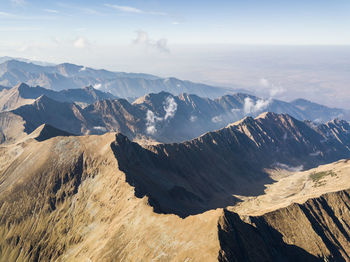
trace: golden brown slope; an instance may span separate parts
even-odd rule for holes
[[[99,136],[55,138],[42,142],[31,141],[1,176],[0,195],[0,255],[2,261],[46,261],[50,259],[62,261],[83,261],[89,259],[93,261],[135,261],[156,259],[154,261],[183,261],[187,259],[201,261],[205,260],[214,261],[218,255],[219,245],[217,231],[217,218],[220,211],[213,211],[183,220],[174,215],[154,214],[146,199],[135,198],[133,188],[126,183],[124,174],[118,170],[117,162],[110,147],[115,134]]]
[[[102,136],[58,137],[41,142],[29,138],[20,142],[23,152],[14,155],[5,171],[0,173],[0,261],[170,261],[259,261],[263,258],[270,261],[315,261],[324,257],[338,261],[347,258],[350,216],[348,191],[333,193],[314,199],[309,200],[303,204],[294,204],[260,216],[242,216],[243,220],[236,214],[227,210],[218,209],[182,219],[174,215],[155,214],[146,197],[136,198],[134,189],[126,180],[125,174],[119,170],[118,162],[111,148],[116,139],[116,134],[107,134]]]

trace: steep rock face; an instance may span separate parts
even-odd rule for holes
[[[350,158],[349,144],[344,140],[342,144],[334,138],[323,143],[324,137],[306,124],[287,115],[281,115],[270,113],[266,113],[256,119],[246,118],[240,122],[218,131],[208,133],[196,139],[182,143],[165,144],[143,147],[128,140],[125,136],[118,134],[115,142],[111,145],[118,161],[119,167],[126,175],[127,181],[135,187],[136,195],[140,197],[148,196],[151,204],[157,212],[174,213],[183,216],[194,214],[207,210],[234,204],[237,200],[231,195],[254,195],[263,193],[264,185],[272,181],[264,171],[265,168],[282,167],[289,169],[298,169],[315,167],[320,164],[332,162],[344,158]]]
[[[8,106],[5,102],[4,106],[15,107],[20,104],[26,104],[33,100],[33,105],[27,105],[11,111],[28,121],[27,126],[31,125],[33,130],[42,124],[47,123],[71,133],[82,134],[101,134],[110,131],[123,133],[131,139],[146,139],[168,143],[185,141],[199,136],[204,133],[222,128],[231,123],[238,120],[247,115],[256,116],[265,110],[270,110],[276,112],[290,113],[293,118],[302,119],[308,117],[286,102],[274,100],[260,100],[259,98],[243,94],[229,95],[216,100],[185,94],[174,96],[166,92],[161,92],[157,94],[150,94],[135,100],[131,105],[126,99],[111,99],[101,100],[106,94],[100,94],[97,90],[90,88],[71,90],[56,92],[49,90],[44,91],[50,96],[44,96],[54,101],[56,112],[56,118],[61,119],[65,118],[71,125],[66,124],[63,128],[59,122],[55,124],[50,111],[46,111],[41,108],[37,108],[34,98],[42,92],[43,88],[31,88],[22,83],[17,89],[13,88],[7,92],[14,92],[14,97],[8,100],[6,95],[2,98],[11,103]],[[326,132],[336,125],[329,123],[323,131],[321,127],[317,132]],[[67,107],[71,107],[74,112],[79,115],[78,119],[71,114],[67,114]],[[62,102],[68,100],[82,101],[77,104]],[[99,100],[85,108],[86,102],[90,102],[95,99]],[[344,121],[343,127],[336,132],[344,132],[343,128],[347,128]],[[22,96],[17,94],[18,89],[25,89],[26,91],[21,91]],[[51,119],[50,122],[42,122],[46,119]],[[30,118],[27,112],[32,112]],[[42,119],[39,121],[30,121],[36,119]]]
[[[36,87],[31,87],[23,83],[22,83],[10,89],[5,89],[0,92],[0,111],[8,111],[13,110],[21,106],[33,103],[36,99],[43,95],[44,95],[54,100],[62,102],[78,103],[83,104],[91,104],[97,101],[105,99],[115,99],[116,97],[109,93],[105,93],[95,89],[91,87],[87,87],[79,89],[68,89],[57,92],[57,91],[46,89],[38,86]]]
[[[349,144],[350,140],[349,141],[350,126],[349,122],[343,120],[335,119],[333,120],[328,122],[324,124],[319,125],[317,128],[318,131],[321,132],[324,137],[324,141],[326,142],[330,139],[337,140],[335,141],[345,145]]]
[[[309,200],[303,204],[293,204],[287,207],[266,214],[258,217],[244,217],[244,221],[236,214],[229,211],[225,210],[223,215],[219,220],[218,226],[221,249],[219,256],[219,261],[348,261],[350,252],[350,230],[349,226],[350,218],[349,196],[350,190],[346,190],[338,192],[329,193],[317,198]]]
[[[87,122],[87,129],[92,133],[104,133],[108,131],[112,131],[121,132],[126,135],[130,137],[134,137],[138,134],[141,134],[145,132],[145,113],[141,110],[136,107],[133,107],[127,100],[123,99],[116,100],[106,100],[100,101],[91,105],[87,107],[83,110],[83,114]]]
[[[73,136],[73,135],[69,133],[51,126],[47,124],[43,124],[43,125],[39,127],[30,134],[30,136],[35,138],[38,141],[43,141],[54,137],[61,136]]]
[[[349,120],[350,115],[350,111],[336,108],[331,108],[303,99],[297,99],[293,101],[290,103],[302,111],[308,114],[309,118],[312,119],[322,122],[326,122],[330,119],[339,118],[341,118]]]
[[[78,106],[74,104],[68,103],[61,103],[51,99],[45,96],[41,96],[32,104],[23,106],[11,112],[22,117],[25,122],[25,132],[30,133],[36,129],[36,128],[45,123],[69,132],[76,134],[80,134],[84,131],[82,127],[85,120],[84,119],[81,112],[82,109]]]

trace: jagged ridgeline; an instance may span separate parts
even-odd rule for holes
[[[347,178],[350,168],[349,161],[331,162],[350,157],[349,145],[349,124],[338,120],[318,126],[297,120],[287,115],[265,113],[255,119],[248,118],[222,129],[182,143],[141,146],[119,133],[109,133],[102,135],[73,136],[49,126],[41,126],[29,135],[24,135],[15,143],[3,145],[0,157],[0,258],[5,261],[149,261],[153,260],[174,261],[275,261],[345,261],[349,259],[350,210],[348,205],[350,184]],[[285,202],[266,213],[261,206],[259,216],[240,213],[229,206],[243,203],[244,199],[263,195],[267,185],[275,182],[267,171],[271,169],[293,172],[316,167],[330,162],[325,168],[337,175],[326,175],[318,170],[307,173],[296,174],[295,187],[299,188],[297,181],[301,177],[307,177],[305,184],[300,190],[307,190],[299,204],[290,204],[288,195]],[[328,189],[322,179],[339,183],[338,190],[330,185]],[[290,190],[293,184],[289,184],[279,190]]]
[[[148,140],[162,142],[180,142],[200,136],[204,133],[222,128],[246,116],[256,116],[265,111],[288,114],[299,120],[314,120],[320,122],[327,122],[336,117],[347,119],[347,111],[329,108],[299,100],[296,104],[270,99],[263,99],[241,93],[223,96],[216,99],[203,98],[196,95],[184,94],[177,96],[164,92],[143,96],[131,103],[124,99],[118,99],[108,93],[104,93],[91,87],[80,89],[69,89],[57,92],[39,87],[30,87],[24,83],[9,89],[5,89],[0,92],[0,107],[3,111],[0,115],[0,127],[4,137],[12,138],[18,134],[4,135],[9,126],[24,126],[20,129],[28,134],[43,124],[47,124],[73,134],[79,135],[94,134],[102,134],[108,132],[120,132],[137,141]],[[310,103],[312,107],[308,107]]]
[[[170,78],[160,78],[152,75],[105,71],[69,64],[52,65],[27,63],[8,59],[0,67],[0,261],[246,261],[350,261],[350,127],[348,110],[327,107],[302,99],[286,102],[270,98],[259,98],[241,91],[216,87]]]

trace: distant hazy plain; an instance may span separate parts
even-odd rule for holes
[[[59,49],[61,53],[57,54],[57,47],[35,48],[30,50],[32,54],[29,58],[57,63],[69,62],[82,65],[118,71],[149,73],[164,77],[177,77],[181,79],[234,88],[243,88],[250,91],[259,96],[279,98],[288,101],[298,98],[304,98],[333,107],[340,107],[350,109],[350,46],[275,46],[201,45],[169,45],[166,52],[150,46],[130,44],[117,46],[113,45],[106,46],[93,43],[82,50]]]
[[[253,92],[258,95],[267,97],[271,96],[289,101],[296,98],[305,98],[334,107],[341,107],[350,109],[350,47],[338,46],[329,47],[323,46],[301,46],[297,47],[283,46],[235,46],[213,46],[197,48],[199,47],[173,48],[171,55],[172,63],[160,62],[150,66],[151,72],[160,74],[164,76],[173,75],[185,79],[223,86],[244,88]]]
[[[166,77],[173,76],[183,79],[234,88],[244,88],[260,96],[273,97],[289,101],[298,98],[304,98],[333,107],[341,107],[350,109],[350,46],[244,46],[222,45],[207,45],[199,46],[169,45],[170,52],[159,52],[153,49],[149,49],[138,46],[105,47],[101,49],[92,49],[89,56],[84,56],[72,62],[118,71],[144,72]]]

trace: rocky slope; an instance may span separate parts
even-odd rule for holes
[[[295,106],[302,111],[308,114],[309,119],[314,119],[314,121],[321,122],[327,121],[330,119],[340,118],[343,119],[350,119],[350,111],[348,110],[341,109],[337,108],[331,108],[303,99],[298,99],[291,102],[289,103]]]
[[[119,163],[119,167],[126,175],[127,181],[135,187],[136,195],[140,197],[148,196],[151,204],[157,212],[166,213],[174,213],[180,216],[186,216],[199,213],[206,210],[234,204],[238,200],[232,195],[254,195],[261,194],[265,188],[265,184],[272,182],[265,170],[266,168],[281,167],[292,170],[310,168],[320,164],[331,162],[344,158],[350,158],[350,153],[348,139],[350,134],[349,129],[343,132],[344,140],[339,140],[335,137],[328,137],[328,141],[324,141],[325,137],[306,124],[287,115],[280,115],[272,113],[265,113],[255,119],[249,117],[239,122],[218,131],[208,133],[196,139],[182,143],[164,144],[143,147],[128,140],[125,136],[118,134],[116,140],[111,146]]]
[[[22,83],[10,89],[3,89],[0,93],[0,111],[8,111],[13,110],[19,107],[24,105],[33,103],[36,99],[43,95],[60,102],[65,102],[76,103],[82,105],[92,104],[97,101],[107,99],[115,99],[116,97],[109,93],[105,93],[95,89],[91,87],[85,87],[81,89],[68,89],[60,91],[59,92],[39,87],[30,87],[27,85]]]
[[[24,131],[29,134],[30,133],[43,124],[48,124],[55,127],[74,134],[79,134],[83,132],[82,127],[84,120],[82,113],[82,109],[75,104],[69,103],[64,103],[58,102],[47,97],[43,95],[36,99],[34,103],[29,105],[25,105],[16,109],[11,112],[17,115],[21,116],[25,123],[24,125],[25,127]],[[0,113],[0,116],[4,113]]]
[[[256,137],[250,130],[251,138],[240,132],[245,127],[251,130],[252,125],[245,120],[233,126],[183,144],[162,145],[144,148],[130,142],[124,135],[110,133],[101,136],[55,137],[38,142],[35,138],[39,130],[15,143],[6,145],[7,159],[1,154],[0,161],[7,164],[0,167],[0,261],[141,261],[262,261],[341,261],[348,260],[349,248],[349,190],[331,193],[324,189],[325,194],[300,203],[290,205],[256,216],[235,213],[226,209],[217,209],[184,218],[174,215],[179,208],[188,209],[185,203],[206,205],[194,196],[194,192],[201,197],[212,195],[219,201],[223,200],[219,191],[229,188],[226,175],[233,177],[248,176],[255,179],[263,173],[254,174],[255,168],[251,162],[244,166],[243,157],[255,158],[267,152],[263,150],[278,142],[277,137],[263,136],[264,130]],[[275,122],[296,121],[286,116],[269,115],[255,120],[255,126],[262,128],[266,121],[272,121],[276,117]],[[340,172],[340,167],[349,171],[349,162],[344,161],[342,165],[326,167],[344,178],[343,186],[349,185],[348,172]],[[303,143],[301,137],[304,126],[288,126],[291,133],[295,132],[294,143]],[[141,194],[153,187],[152,192],[158,192],[156,196],[166,198],[167,202],[158,200],[159,205],[151,198]],[[231,153],[239,150],[247,155],[235,155]],[[241,187],[233,187],[232,193],[239,192]],[[305,160],[307,152],[299,157],[301,162]],[[226,168],[236,166],[238,173]],[[214,154],[225,154],[225,157],[216,158]],[[171,159],[171,165],[166,169],[167,159]],[[140,174],[138,167],[146,170]],[[177,182],[176,188],[167,192]],[[187,192],[181,189],[180,185],[186,187]],[[305,144],[312,140],[305,138]],[[206,161],[212,161],[202,168]],[[156,185],[155,180],[163,180]],[[260,149],[264,152],[253,153]],[[165,211],[171,214],[161,214]],[[248,175],[247,170],[253,171]]]
[[[224,215],[220,217],[218,226],[221,249],[219,256],[219,261],[348,261],[350,258],[350,229],[348,225],[350,219],[349,212],[350,190],[345,190],[339,192],[329,193],[317,198],[309,200],[302,204],[293,204],[287,207],[256,217],[244,217],[245,222],[235,213],[225,210]]]
[[[176,142],[188,140],[207,132],[219,129],[246,116],[256,116],[265,110],[280,113],[287,113],[300,120],[304,120],[308,115],[295,107],[285,102],[276,100],[263,100],[259,98],[242,94],[228,95],[214,100],[199,97],[195,95],[183,94],[175,96],[165,92],[143,96],[136,100],[131,104],[125,99],[114,99],[101,100],[105,94],[91,88],[67,90],[59,92],[52,91],[41,88],[30,88],[23,84],[17,87],[7,91],[9,95],[5,95],[0,99],[3,103],[3,108],[9,108],[34,101],[33,104],[25,105],[9,112],[19,116],[26,122],[26,126],[31,126],[28,130],[30,132],[42,124],[46,123],[74,134],[101,134],[107,132],[120,132],[126,135],[131,139],[136,141],[145,140],[164,142]],[[90,102],[94,100],[100,100],[83,108],[80,103],[60,103],[67,100]],[[42,93],[46,93],[50,96],[44,95],[45,99],[41,98],[33,99]],[[62,123],[61,119],[65,119],[66,123]],[[38,108],[37,104],[43,105]],[[67,112],[67,107],[71,108]]]

